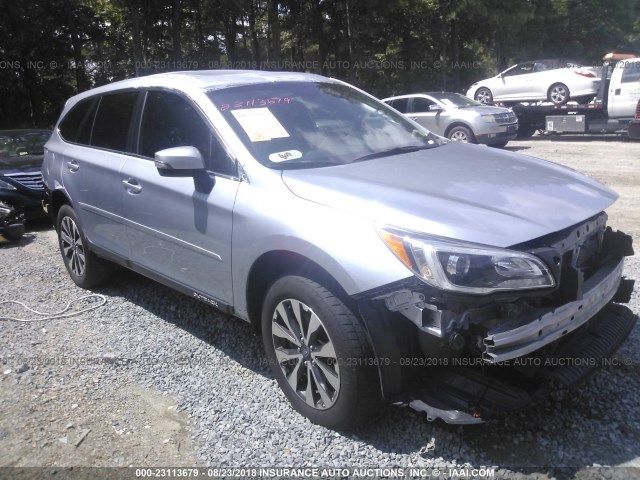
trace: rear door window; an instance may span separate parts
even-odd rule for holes
[[[131,122],[138,94],[137,92],[125,92],[113,94],[105,95],[101,98],[94,124],[91,139],[91,145],[96,147],[125,152],[132,150],[128,147],[128,141]]]

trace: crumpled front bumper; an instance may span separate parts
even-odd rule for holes
[[[484,360],[494,364],[526,355],[561,338],[580,327],[606,306],[615,295],[621,283],[624,260],[623,258],[605,265],[584,283],[580,300],[573,301],[533,318],[529,315],[518,318],[517,322],[504,324],[489,332],[484,341],[485,350],[483,356]]]
[[[627,338],[635,325],[638,317],[628,308],[611,302],[572,334],[561,340],[553,352],[535,352],[530,355],[496,365],[451,366],[431,369],[422,384],[422,388],[415,391],[407,403],[415,409],[426,413],[430,420],[441,419],[448,423],[461,424],[480,423],[496,413],[520,410],[555,390],[576,388],[587,380],[600,368],[621,366],[625,363],[613,358],[613,354]]]
[[[21,212],[17,211],[13,206],[0,200],[0,235],[16,238],[24,234],[25,225],[24,216]]]

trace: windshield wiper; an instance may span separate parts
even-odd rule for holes
[[[344,165],[344,162],[336,160],[328,159],[306,159],[302,158],[297,160],[286,162],[279,163],[277,168],[285,169],[308,168],[312,168],[341,165]]]
[[[432,144],[420,145],[412,145],[397,147],[390,149],[365,155],[357,158],[350,163],[353,163],[383,157],[415,152],[420,150],[433,148],[438,146],[438,143],[434,142]]]

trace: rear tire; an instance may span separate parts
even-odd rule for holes
[[[89,250],[87,240],[81,228],[74,210],[68,205],[63,205],[59,210],[56,224],[60,250],[64,263],[69,275],[76,285],[82,288],[87,289],[97,286],[107,280],[113,270],[113,265],[109,262],[99,258]]]
[[[508,143],[508,141],[502,141],[504,142],[500,142],[489,144],[490,147],[499,148],[504,148]]]
[[[372,353],[364,328],[349,308],[338,298],[321,285],[307,278],[296,276],[286,276],[275,281],[266,294],[262,312],[262,332],[267,358],[277,382],[294,409],[314,423],[333,429],[347,429],[355,426],[374,412],[381,402],[381,390],[377,370],[372,361]]]

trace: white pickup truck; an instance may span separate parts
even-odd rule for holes
[[[538,130],[557,133],[615,133],[628,131],[629,124],[633,120],[640,95],[640,58],[634,55],[609,53],[604,58],[599,91],[594,100],[586,105],[519,104],[512,107],[519,120],[519,131],[518,138],[527,138]]]

